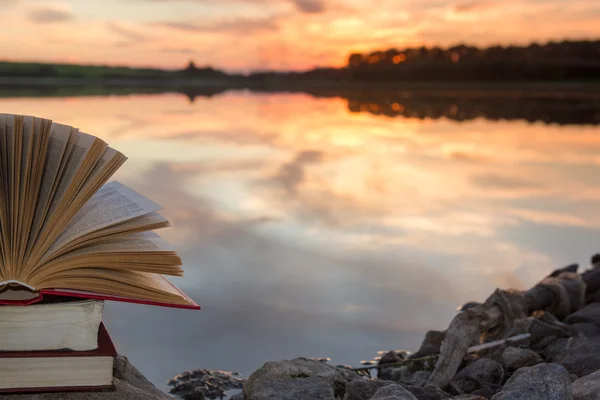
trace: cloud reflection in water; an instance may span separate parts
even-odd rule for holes
[[[349,113],[341,99],[316,99],[303,95],[253,95],[233,93],[188,103],[182,95],[1,100],[4,112],[35,114],[73,125],[99,136],[130,157],[116,177],[158,202],[175,227],[162,233],[181,250],[186,276],[174,281],[203,306],[201,313],[130,305],[108,304],[106,320],[120,350],[157,384],[187,368],[218,368],[249,373],[267,360],[305,356],[331,356],[334,363],[355,364],[386,348],[416,349],[426,329],[444,329],[459,304],[472,299],[482,300],[496,287],[528,287],[554,266],[572,262],[587,264],[587,257],[597,250],[599,183],[600,128],[476,120],[463,123],[442,119],[433,121]]]

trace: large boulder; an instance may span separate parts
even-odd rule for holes
[[[391,385],[388,385],[381,388],[371,397],[371,400],[418,400],[414,395],[399,384],[395,384]]]
[[[358,378],[357,374],[351,371],[331,366],[323,362],[302,358],[277,362],[268,362],[252,374],[244,384],[243,389],[245,400],[265,400],[269,399],[288,400],[309,400],[314,399],[333,400],[344,396],[347,384],[351,381]]]
[[[174,399],[158,389],[151,383],[123,356],[119,356],[115,359],[113,372],[115,388],[115,391],[89,392],[76,392],[66,393],[62,392],[52,393],[10,395],[0,395],[0,400],[168,400]]]
[[[573,400],[570,376],[567,370],[562,366],[558,364],[545,363],[530,367],[525,367],[518,370],[510,377],[500,392],[493,396],[492,400]]]
[[[572,387],[573,395],[574,400],[600,400],[600,369],[598,371],[578,379],[572,383]]]

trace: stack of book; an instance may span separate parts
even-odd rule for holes
[[[169,222],[159,214],[160,206],[119,182],[107,182],[127,158],[98,138],[80,131],[74,127],[31,116],[0,114],[0,359],[0,392],[25,392],[111,389],[113,380],[113,362],[117,352],[102,320],[104,301],[111,300],[199,310],[198,305],[163,276],[183,276],[181,261],[174,248],[153,231],[169,226]]]

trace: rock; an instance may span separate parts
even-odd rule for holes
[[[229,400],[245,400],[244,396],[242,392],[241,392],[229,397]]]
[[[492,397],[492,400],[572,400],[573,398],[570,379],[568,371],[562,366],[558,364],[544,363],[529,367],[524,367],[516,371],[508,380],[501,391]]]
[[[375,393],[371,400],[418,400],[413,394],[398,384],[391,384],[393,385],[388,385],[381,388]]]
[[[592,338],[600,336],[600,327],[596,325],[591,323],[586,322],[584,323],[577,323],[570,325],[569,330],[572,336],[577,336],[589,338]]]
[[[270,362],[266,363],[252,374],[244,384],[243,389],[245,400],[262,400],[271,399],[286,400],[333,399],[344,396],[347,383],[358,378],[357,374],[351,371],[333,367],[325,363],[304,358],[298,358],[277,362]]]
[[[463,305],[458,311],[463,311],[477,307],[483,305],[483,304],[478,302],[472,301],[471,301],[464,304]]]
[[[529,340],[531,349],[536,350],[542,350],[558,339],[571,337],[567,329],[536,319],[532,319],[529,331],[531,335]]]
[[[388,352],[384,354],[381,358],[378,363],[378,365],[393,363],[400,361],[404,359],[398,353],[394,351],[388,351]]]
[[[111,392],[91,392],[55,393],[33,394],[9,395],[0,395],[1,400],[89,400],[172,400],[174,399],[158,389],[151,383],[124,357],[119,355],[115,360],[113,372],[114,378],[114,382],[116,390]]]
[[[490,388],[493,394],[499,385],[504,376],[504,369],[498,362],[484,357],[477,360],[462,370],[458,372],[451,382],[453,386],[459,388],[461,392],[469,394],[483,388]]]
[[[597,290],[592,293],[586,296],[586,301],[590,303],[600,302],[600,290]]]
[[[225,396],[226,392],[230,390],[237,390],[242,389],[245,379],[239,377],[237,373],[218,370],[197,369],[195,370],[187,371],[172,378],[168,383],[171,388],[168,393],[184,399],[219,399]]]
[[[403,365],[403,366],[393,368],[391,376],[391,380],[396,381],[406,382],[410,379],[412,375],[410,372],[408,367]]]
[[[572,387],[573,395],[574,400],[600,400],[600,369],[598,371],[578,379],[572,383]]]
[[[344,400],[368,400],[380,389],[385,386],[396,384],[393,381],[376,379],[376,380],[357,379],[352,381],[347,384],[345,393]]]
[[[433,355],[440,353],[441,346],[445,336],[445,331],[432,331],[427,332],[419,349],[416,353],[412,354],[409,358],[418,358]]]
[[[514,371],[526,366],[532,366],[543,362],[542,358],[538,354],[532,350],[509,346],[503,351],[502,356],[502,361],[505,367],[509,370]]]
[[[273,380],[256,383],[249,395],[245,395],[245,400],[269,400],[273,399],[282,400],[311,400],[315,399],[330,400],[335,400],[336,396],[333,385],[320,377],[312,376],[312,377],[289,379]]]
[[[369,400],[380,388],[390,385],[398,385],[396,382],[378,379],[370,380],[357,379],[350,382],[346,387],[346,392],[344,400]],[[437,389],[433,388],[418,387],[409,385],[400,385],[406,390],[411,393],[418,400],[443,400],[448,398],[447,394]]]
[[[431,374],[431,371],[423,370],[419,370],[412,374],[410,381],[409,379],[409,384],[413,386],[420,387],[421,387],[425,386],[428,381]]]
[[[377,376],[379,379],[388,380],[399,381],[409,379],[410,373],[407,366],[397,366],[383,367],[377,369]],[[378,366],[383,366],[386,364],[395,363],[406,359],[406,353],[404,352],[389,351],[381,357],[378,363]]]
[[[547,359],[552,362],[562,364],[569,372],[581,377],[588,375],[598,370],[600,363],[600,338],[586,339],[588,338],[575,337],[577,338],[562,339],[558,341],[546,350]]]
[[[486,399],[490,399],[497,391],[496,388],[487,387],[483,387],[471,393],[470,394],[474,396]]]
[[[485,397],[476,395],[468,394],[464,395],[462,395],[454,397],[453,397],[449,400],[487,400]]]
[[[448,398],[448,394],[437,389],[432,387],[420,387],[408,385],[403,384],[402,386],[407,390],[413,394],[418,400],[444,400]]]
[[[579,310],[568,316],[565,320],[566,324],[585,323],[591,323],[597,326],[600,326],[600,303],[596,302],[597,303],[591,303],[587,305]]]

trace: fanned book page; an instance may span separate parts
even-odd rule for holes
[[[183,276],[181,259],[174,248],[153,230],[169,226],[169,222],[159,213],[161,206],[117,181],[107,183],[111,177],[126,160],[125,156],[97,137],[81,132],[77,128],[32,116],[0,114],[0,303],[28,304],[39,300],[46,294],[141,303],[173,307],[199,309],[198,305],[163,276]]]

